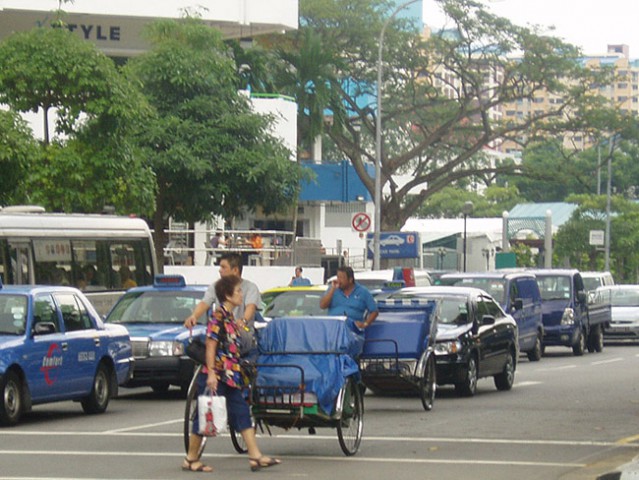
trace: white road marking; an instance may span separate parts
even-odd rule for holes
[[[513,388],[529,386],[536,385],[544,383],[540,381],[524,381],[522,382],[514,383]]]
[[[438,437],[399,437],[377,436],[364,436],[361,442],[380,442],[435,443],[506,444],[529,445],[542,445],[580,446],[589,447],[593,446],[610,447],[626,446],[636,448],[637,444],[620,445],[617,441],[561,440],[507,439],[501,439]],[[105,432],[101,431],[87,432],[62,432],[55,432],[55,436],[91,436],[138,437],[183,437],[182,433],[138,432]],[[266,438],[301,441],[335,441],[335,435],[306,435],[276,434],[272,436],[262,434],[258,434],[258,438]],[[48,431],[4,431],[0,433],[0,438],[7,436],[51,436],[52,432]],[[0,450],[0,455],[7,454],[8,450]],[[230,434],[226,433],[219,436],[228,438]]]
[[[588,464],[576,463],[542,462],[490,460],[450,459],[427,459],[389,458],[371,458],[312,456],[295,455],[294,457],[288,457],[298,460],[341,462],[389,463],[420,464],[451,464],[509,466],[582,468]],[[110,452],[100,451],[60,451],[20,450],[2,450],[0,454],[13,456],[18,455],[43,456],[43,455],[60,456],[127,457],[183,457],[184,453],[166,452],[128,452],[114,451]],[[207,453],[205,457],[224,458],[237,458],[237,454],[211,454]],[[29,477],[0,477],[4,479],[23,479]],[[48,477],[34,477],[42,480]],[[280,458],[287,458],[285,455]]]
[[[555,367],[541,368],[536,370],[537,372],[552,371],[558,371],[572,369],[577,368],[577,365],[573,364],[569,365]]]
[[[591,365],[600,365],[622,361],[625,359],[618,357],[611,359],[598,361],[596,362],[592,362]]]
[[[109,434],[125,432],[142,429],[151,428],[158,426],[168,425],[178,423],[184,422],[184,418],[179,420],[173,420],[162,422],[150,424],[140,425],[132,427],[110,430],[103,433]]]

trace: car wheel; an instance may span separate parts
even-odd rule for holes
[[[600,324],[593,328],[589,337],[588,348],[589,352],[595,352],[599,353],[602,352],[604,346],[603,331]]]
[[[533,349],[527,352],[527,356],[530,361],[539,361],[542,356],[542,344],[541,335],[539,332],[536,337],[535,342]]]
[[[515,361],[513,353],[509,353],[505,364],[503,370],[500,374],[494,376],[494,382],[497,389],[501,391],[506,391],[512,389],[514,381],[515,373]]]
[[[458,395],[467,397],[474,396],[476,392],[478,376],[478,372],[477,361],[474,355],[471,356],[466,367],[466,373],[464,381],[455,384],[455,389]]]
[[[18,375],[13,372],[9,372],[4,376],[0,385],[1,402],[0,405],[0,424],[7,426],[14,425],[18,423],[21,417],[23,409],[22,383]]]
[[[92,390],[88,397],[82,400],[81,403],[84,412],[88,414],[93,414],[102,413],[106,411],[111,395],[111,377],[109,369],[102,364],[98,368],[98,369],[94,378]]]
[[[160,384],[155,384],[151,386],[152,389],[154,393],[159,394],[166,394],[171,386],[167,383],[158,383]]]
[[[578,339],[576,343],[572,346],[573,354],[576,356],[581,356],[584,354],[586,347],[585,343],[586,343],[584,332],[580,330]]]

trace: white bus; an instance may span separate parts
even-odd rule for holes
[[[25,209],[8,207],[0,211],[0,277],[3,284],[36,284],[76,286],[85,292],[100,314],[105,314],[123,291],[134,286],[151,285],[157,266],[151,232],[143,219],[106,215],[65,214],[45,213],[41,209],[29,208],[25,214]]]

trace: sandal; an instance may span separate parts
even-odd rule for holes
[[[274,458],[269,458],[267,462],[265,459],[269,457],[262,456],[258,458],[249,458],[250,465],[251,471],[255,472],[261,469],[270,467],[281,464],[281,460]]]
[[[186,466],[184,463],[182,466],[182,470],[192,472],[197,472],[208,473],[213,472],[213,468],[201,462],[199,458],[194,460],[189,460],[186,456],[184,460],[186,462]],[[195,464],[199,464],[198,466],[194,468]]]

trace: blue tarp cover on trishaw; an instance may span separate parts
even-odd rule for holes
[[[259,355],[256,363],[266,365],[272,364],[295,365],[303,367],[306,392],[313,392],[317,397],[320,408],[327,413],[332,413],[337,396],[347,377],[359,373],[358,365],[354,358],[362,351],[363,337],[352,330],[344,317],[281,317],[273,319],[259,334]],[[301,381],[299,371],[292,368],[258,368],[257,386],[272,386],[293,387],[299,385]]]
[[[431,320],[435,307],[435,303],[426,301],[416,302],[399,302],[379,301],[379,315],[373,324],[368,327],[365,331],[366,342],[363,349],[361,359],[386,357],[395,358],[419,358],[428,347],[429,338],[431,334]]]

